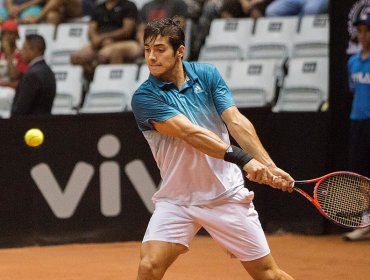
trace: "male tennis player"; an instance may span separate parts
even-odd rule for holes
[[[135,92],[132,102],[133,111],[139,127],[148,142],[161,173],[162,181],[161,187],[153,196],[155,208],[143,240],[137,280],[151,280],[162,279],[167,269],[181,253],[186,252],[192,239],[201,227],[205,228],[216,242],[231,256],[239,259],[244,267],[254,279],[294,279],[279,268],[270,254],[270,250],[256,212],[252,203],[253,193],[245,188],[241,168],[246,172],[249,180],[291,192],[291,176],[276,166],[263,147],[252,124],[235,107],[230,91],[215,67],[208,64],[189,63],[181,60],[185,51],[183,31],[173,19],[165,19],[152,22],[147,25],[144,34],[145,58],[150,71],[150,76]],[[230,145],[228,130],[242,148]]]

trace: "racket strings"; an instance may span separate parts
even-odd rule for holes
[[[341,224],[352,227],[361,227],[369,224],[370,214],[370,182],[364,178],[349,174],[337,174],[323,179],[317,187],[315,194],[322,210],[334,221]]]

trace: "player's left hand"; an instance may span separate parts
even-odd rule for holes
[[[273,175],[271,181],[269,185],[275,188],[281,189],[283,191],[293,192],[293,185],[292,183],[294,180],[288,173],[274,165],[268,169],[273,173]]]

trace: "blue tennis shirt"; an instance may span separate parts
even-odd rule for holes
[[[185,115],[195,124],[211,129],[220,118],[220,114],[226,109],[234,104],[230,91],[215,67],[209,64],[204,64],[184,62],[183,63],[188,79],[180,90],[173,83],[161,81],[151,75],[138,89],[135,93],[132,100],[132,108],[140,129],[144,131],[153,129],[150,121],[164,121],[176,115],[181,114]]]
[[[147,140],[161,173],[162,183],[160,188],[153,197],[154,202],[162,200],[181,205],[199,205],[208,204],[231,195],[244,186],[244,181],[240,169],[236,165],[205,155],[182,140],[177,138],[161,134],[154,129],[151,122],[156,121],[164,121],[180,114],[184,115],[193,123],[214,132],[226,143],[230,143],[228,131],[220,116],[224,110],[234,105],[232,95],[228,87],[215,67],[209,64],[191,63],[183,61],[183,65],[188,79],[179,90],[174,83],[161,81],[151,75],[134,93],[131,104],[138,126]]]

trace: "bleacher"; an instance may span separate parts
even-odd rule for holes
[[[209,34],[200,52],[198,61],[215,64],[232,90],[237,106],[241,108],[252,107],[269,107],[273,112],[292,111],[320,111],[323,104],[328,102],[329,19],[327,14],[318,16],[259,18],[255,22],[250,18],[234,19],[217,19],[212,22]],[[19,26],[20,37],[18,42],[20,47],[26,34],[37,33],[45,37],[47,45],[46,60],[55,72],[57,80],[57,94],[52,112],[54,114],[68,114],[118,112],[131,111],[130,100],[139,83],[143,82],[148,74],[145,64],[101,65],[96,70],[96,74],[87,91],[82,86],[84,82],[81,68],[70,64],[69,57],[72,52],[87,44],[87,21],[63,23],[56,27],[50,24],[24,25]],[[11,104],[8,99],[5,104],[0,104],[4,117],[8,117],[7,111]]]
[[[230,76],[224,76],[234,95],[237,107],[271,107],[273,112],[290,111],[319,111],[328,100],[328,92],[329,32],[329,19],[327,14],[313,16],[293,17],[259,18],[255,23],[250,19],[217,19],[212,22],[210,32],[200,53],[199,61],[215,64],[216,67],[221,67],[220,72],[224,71],[224,65],[220,65],[220,61],[224,61],[228,64]]]

